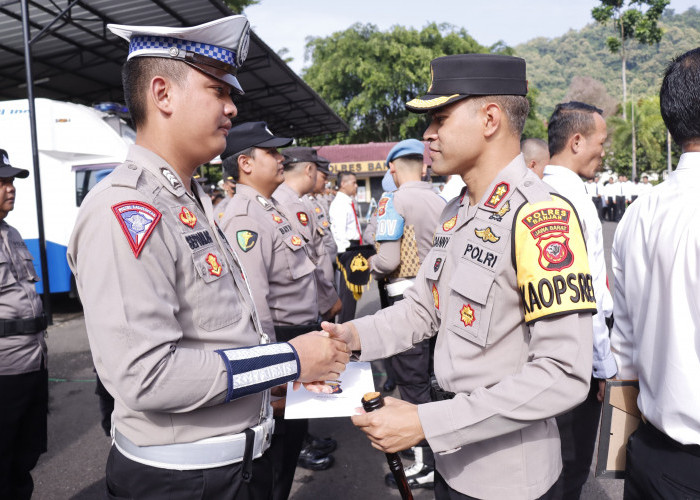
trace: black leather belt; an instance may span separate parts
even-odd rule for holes
[[[700,445],[694,444],[688,444],[690,445],[683,444],[677,441],[658,429],[644,418],[640,424],[645,426],[648,431],[658,439],[664,442],[669,446],[698,457],[700,457]]]
[[[430,382],[430,391],[431,401],[441,401],[453,399],[457,393],[443,390],[439,385],[434,375],[431,375]]]
[[[320,323],[311,323],[311,324],[287,326],[275,325],[274,327],[276,339],[279,342],[286,342],[300,335],[314,331],[320,331],[321,329]]]
[[[43,314],[41,316],[32,318],[14,319],[0,319],[0,337],[4,337],[16,335],[29,335],[38,333],[46,330],[48,323],[47,317]]]

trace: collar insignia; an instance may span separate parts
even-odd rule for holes
[[[502,183],[497,184],[488,199],[484,204],[487,207],[495,209],[504,197],[509,191],[509,184],[505,182],[500,182]]]
[[[163,176],[167,179],[174,189],[178,189],[181,187],[181,183],[180,183],[175,175],[169,169],[165,168],[160,168],[161,172]]]

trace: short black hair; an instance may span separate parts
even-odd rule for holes
[[[352,172],[343,171],[339,171],[337,175],[337,180],[336,182],[337,188],[340,188],[345,178],[350,176],[351,175],[356,177],[356,174]]]
[[[475,96],[471,98],[482,104],[488,101],[497,103],[505,113],[512,132],[518,138],[522,135],[530,108],[529,102],[525,96],[513,95],[493,95],[489,96]]]
[[[158,75],[170,78],[179,86],[185,85],[187,80],[188,65],[178,60],[158,57],[136,57],[127,61],[122,68],[122,82],[125,102],[129,110],[134,126],[138,131],[138,127],[146,123],[146,98],[148,87],[152,78]]]
[[[225,172],[234,179],[235,182],[238,183],[240,178],[240,171],[238,165],[238,160],[240,156],[246,156],[254,158],[255,152],[254,154],[255,147],[251,147],[245,149],[226,158],[222,162],[222,166]]]
[[[665,124],[674,140],[682,148],[687,142],[700,139],[700,48],[696,48],[681,55],[673,60],[666,70],[660,90],[660,102],[661,114]]]
[[[602,116],[603,111],[599,108],[582,102],[575,101],[571,101],[566,103],[561,103],[556,106],[549,120],[548,129],[548,146],[551,157],[563,151],[570,137],[577,133],[587,136],[595,130],[595,123],[594,114],[597,113]]]

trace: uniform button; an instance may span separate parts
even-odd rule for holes
[[[524,185],[525,187],[529,187],[534,183],[530,180],[526,181],[525,180]]]
[[[177,57],[179,53],[179,49],[176,47],[172,47],[169,49],[169,53],[171,57]]]

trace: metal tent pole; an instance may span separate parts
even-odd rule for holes
[[[39,248],[43,290],[42,296],[44,311],[51,325],[52,323],[52,315],[50,297],[49,275],[43,219],[43,208],[38,149],[34,95],[34,83],[33,79],[28,4],[28,0],[21,0],[23,34],[29,113],[30,131],[32,151],[37,217],[39,240]]]

